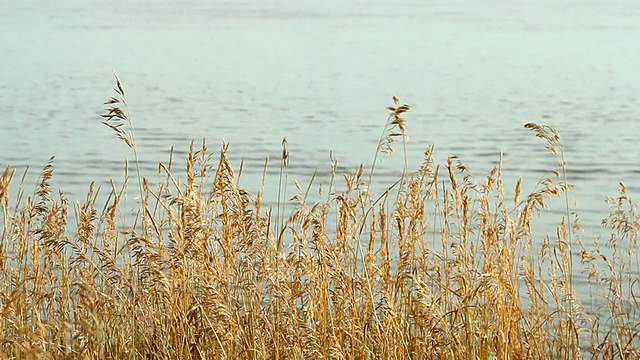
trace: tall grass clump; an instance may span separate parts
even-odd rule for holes
[[[612,212],[602,223],[611,232],[607,239],[582,240],[577,214],[572,213],[566,193],[570,190],[560,135],[550,126],[530,123],[525,126],[545,141],[558,162],[530,193],[523,191],[520,178],[513,189],[505,189],[501,161],[479,182],[463,162],[452,156],[443,163],[435,162],[433,145],[427,146],[421,166],[410,172],[406,160],[403,176],[380,193],[374,193],[375,167],[379,156],[392,151],[396,140],[405,141],[409,107],[395,97],[368,175],[362,166],[347,174],[337,174],[337,162],[332,159],[330,180],[325,184],[295,185],[298,193],[286,195],[289,152],[283,139],[279,189],[266,189],[264,183],[254,194],[238,185],[239,173],[229,161],[226,142],[215,155],[205,144],[191,144],[184,171],[175,170],[172,162],[158,164],[162,180],[155,185],[137,169],[139,212],[122,219],[129,181],[118,187],[112,181],[105,203],[99,203],[98,190],[92,183],[84,200],[71,204],[62,191],[49,185],[54,173],[53,157],[45,166],[32,194],[10,166],[0,176],[0,212],[2,231],[0,242],[0,354],[7,359],[111,358],[116,359],[458,359],[637,358],[640,354],[637,294],[639,281],[638,234],[640,219],[623,183],[618,196],[607,199]],[[118,96],[107,101],[106,123],[134,152],[138,151],[121,81],[116,77]],[[565,197],[566,207],[552,235],[537,232],[534,222],[553,197]],[[574,260],[587,272],[591,297],[586,305],[575,293]],[[262,205],[267,191],[276,192],[279,202],[275,209]]]

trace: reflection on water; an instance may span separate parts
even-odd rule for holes
[[[224,140],[231,142],[230,155],[235,165],[244,159],[243,183],[250,191],[258,188],[266,156],[276,165],[283,135],[288,138],[291,155],[290,176],[305,183],[317,168],[320,181],[328,179],[330,150],[344,172],[371,162],[393,93],[415,108],[407,115],[409,164],[419,166],[425,146],[433,142],[440,162],[453,154],[464,160],[480,182],[502,154],[506,188],[513,188],[519,175],[525,178],[523,190],[530,192],[556,161],[544,148],[544,143],[522,128],[527,121],[553,124],[563,136],[570,181],[578,186],[571,196],[589,238],[599,233],[599,220],[606,216],[605,195],[615,195],[618,181],[625,181],[632,195],[640,190],[637,180],[640,150],[635,146],[640,88],[639,3],[620,1],[538,1],[519,4],[503,1],[480,3],[469,1],[407,1],[400,5],[383,2],[347,1],[299,2],[282,0],[269,2],[175,1],[109,2],[74,1],[60,4],[25,1],[5,3],[0,18],[0,63],[5,70],[0,77],[0,103],[4,111],[0,144],[1,166],[41,168],[52,154],[56,156],[57,183],[73,201],[81,199],[92,179],[106,187],[110,177],[121,180],[128,149],[100,124],[101,103],[112,94],[111,70],[118,71],[127,88],[144,173],[155,174],[158,161],[168,162],[170,147],[175,146],[177,160],[184,156],[192,139],[208,138],[210,149]],[[399,152],[379,163],[377,180],[381,188],[394,182],[402,171],[403,157]],[[561,200],[553,211],[562,212]]]

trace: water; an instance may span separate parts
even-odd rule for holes
[[[638,160],[640,69],[637,61],[640,57],[640,3],[632,1],[535,1],[517,4],[510,1],[368,1],[119,1],[13,2],[2,0],[0,14],[0,99],[3,112],[0,135],[0,166],[40,169],[51,155],[56,155],[56,182],[73,202],[81,200],[92,180],[105,187],[110,177],[120,181],[129,150],[100,123],[101,103],[114,93],[113,69],[122,77],[131,107],[144,172],[152,175],[159,161],[167,162],[171,145],[183,157],[191,140],[206,137],[212,150],[224,140],[231,142],[231,157],[235,165],[245,158],[244,185],[250,190],[257,189],[266,156],[276,165],[282,138],[287,136],[291,158],[290,176],[306,183],[316,168],[326,180],[330,150],[339,161],[341,171],[351,171],[361,163],[371,163],[393,93],[415,108],[406,116],[409,136],[408,156],[411,169],[419,165],[426,144],[435,143],[437,160],[444,161],[449,154],[459,156],[481,181],[503,152],[506,187],[512,188],[518,175],[525,178],[524,192],[533,190],[536,181],[556,163],[544,148],[545,143],[522,128],[526,122],[553,124],[563,137],[570,181],[578,186],[572,194],[572,210],[581,212],[587,243],[603,232],[598,223],[608,213],[603,197],[616,194],[619,180],[625,182],[632,196],[640,191]],[[377,181],[383,185],[393,183],[401,172],[403,161],[399,146],[395,154],[379,163]]]

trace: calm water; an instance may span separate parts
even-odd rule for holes
[[[231,142],[231,155],[235,164],[245,157],[244,185],[250,190],[257,189],[265,157],[270,156],[275,170],[283,135],[289,140],[292,176],[306,184],[315,168],[324,176],[329,169],[329,154],[332,150],[345,172],[371,162],[393,93],[415,108],[407,115],[409,160],[412,167],[419,165],[426,144],[435,143],[437,160],[444,161],[448,155],[458,155],[481,181],[503,152],[506,186],[512,188],[518,175],[526,178],[524,190],[530,190],[555,161],[544,148],[544,143],[522,128],[527,121],[554,125],[563,137],[571,182],[577,185],[572,197],[581,215],[587,241],[602,231],[597,224],[607,213],[603,197],[616,194],[619,180],[626,183],[632,195],[640,193],[638,158],[640,75],[640,3],[636,1],[502,1],[353,1],[230,1],[204,0],[170,1],[98,1],[77,0],[58,2],[0,0],[0,102],[3,112],[0,134],[0,166],[40,169],[51,155],[56,155],[56,182],[72,200],[80,200],[93,179],[104,186],[110,178],[121,180],[128,149],[100,124],[101,103],[113,94],[112,70],[117,71],[125,83],[145,172],[153,173],[158,161],[166,161],[171,146],[184,155],[192,139],[207,138],[212,151],[224,140]],[[381,184],[392,183],[401,172],[403,160],[400,150],[380,164],[377,180]]]

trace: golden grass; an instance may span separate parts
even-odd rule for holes
[[[192,143],[184,176],[180,179],[169,164],[159,164],[165,180],[154,186],[140,175],[139,215],[129,218],[118,217],[128,188],[112,186],[107,202],[100,205],[93,185],[82,203],[72,204],[49,184],[54,169],[51,161],[45,166],[33,195],[25,194],[22,182],[14,198],[9,188],[16,172],[7,166],[0,178],[1,237],[0,242],[0,355],[8,359],[112,358],[123,359],[509,359],[637,358],[640,354],[637,294],[639,267],[637,235],[640,228],[636,207],[622,184],[619,198],[610,198],[611,214],[603,223],[612,233],[603,245],[585,246],[578,235],[578,218],[567,209],[553,238],[532,232],[533,216],[544,209],[549,198],[569,192],[560,137],[551,126],[527,124],[559,160],[534,193],[522,194],[518,180],[513,198],[507,198],[500,165],[478,184],[464,164],[451,157],[445,164],[435,164],[432,145],[427,147],[421,167],[405,175],[381,194],[371,194],[375,160],[365,181],[363,166],[340,179],[334,162],[331,180],[322,186],[311,183],[287,202],[283,189],[277,209],[263,208],[264,185],[254,194],[238,186],[237,175],[227,157],[227,144],[223,145],[215,163],[204,142],[198,150]],[[117,95],[108,102],[106,121],[120,139],[136,150],[122,83],[117,79]],[[394,140],[405,140],[405,113],[411,109],[395,98],[376,153],[392,151]],[[572,251],[589,272],[593,308],[589,313],[575,294]],[[288,150],[284,139],[280,182],[287,183]],[[311,191],[318,194],[319,201],[309,202]]]

